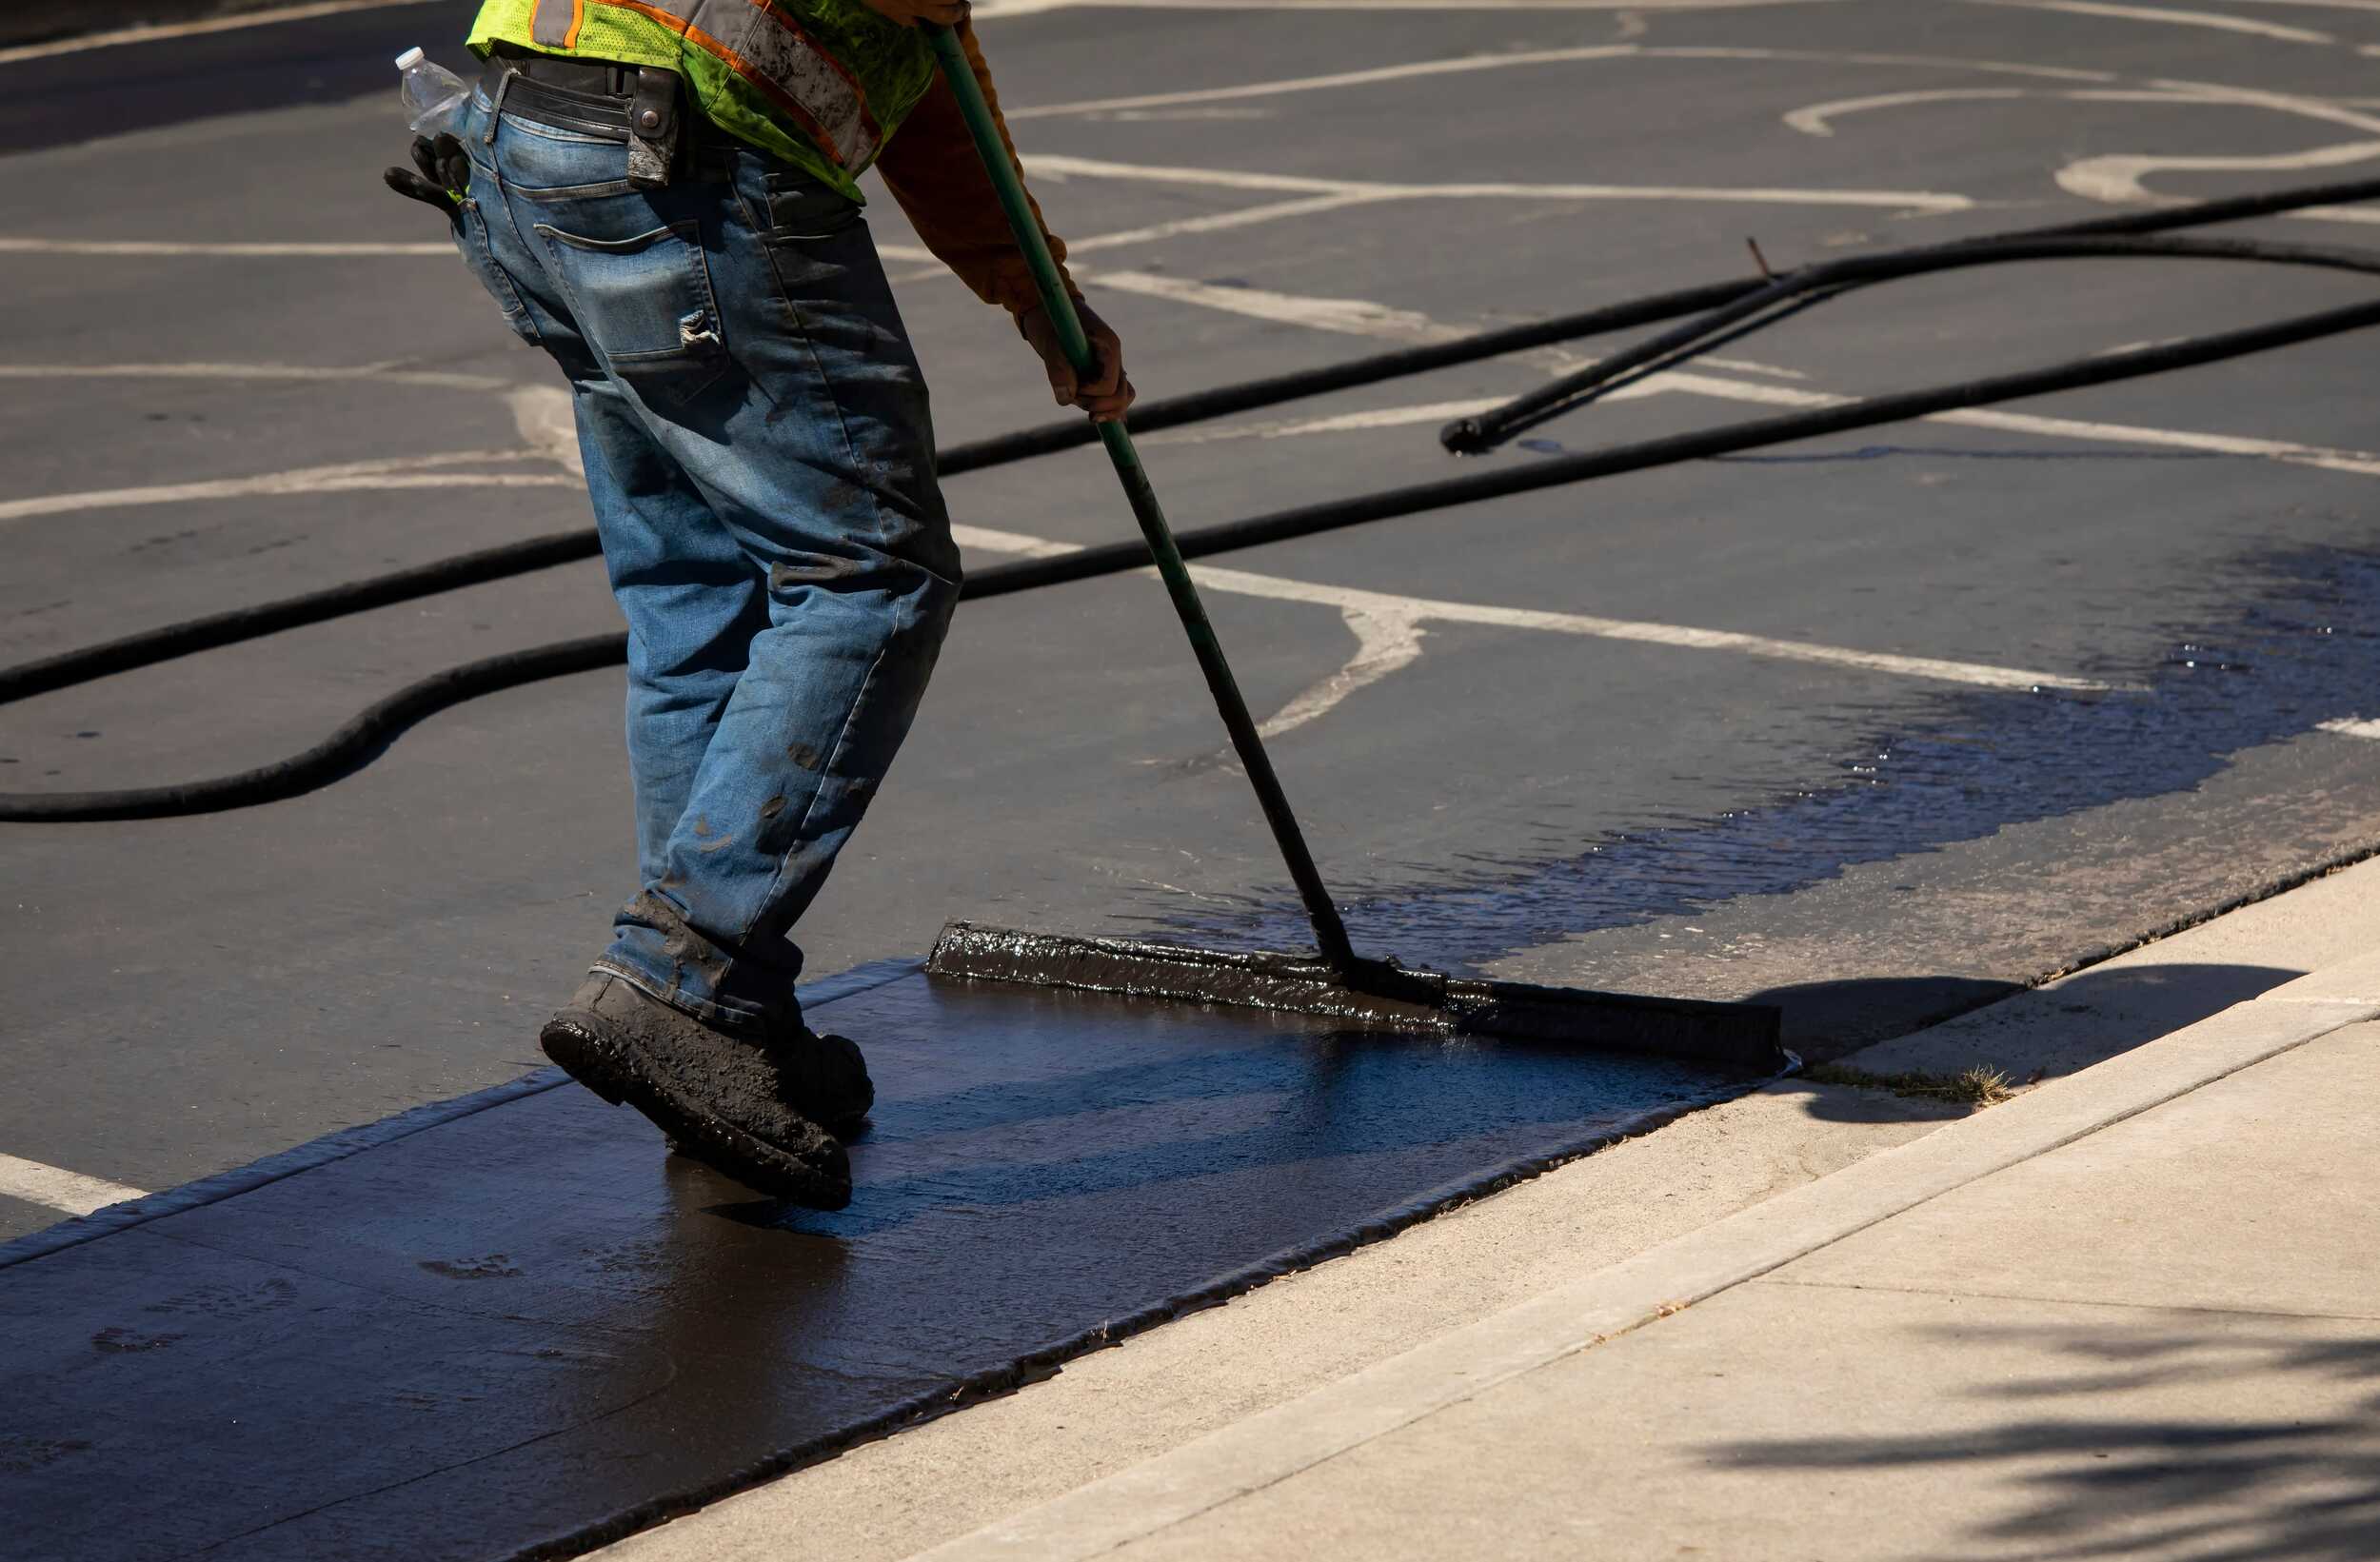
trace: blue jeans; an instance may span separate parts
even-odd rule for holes
[[[550,125],[508,107],[496,121],[478,93],[455,129],[474,162],[469,198],[457,216],[458,246],[518,335],[548,351],[566,375],[609,580],[628,625],[627,749],[633,773],[641,890],[616,916],[613,941],[595,965],[689,1013],[730,1028],[771,1028],[799,1018],[792,994],[802,957],[786,933],[814,898],[889,766],[920,702],[958,595],[960,563],[936,481],[926,389],[858,206],[757,149],[706,142],[668,187],[645,191],[625,182],[626,143]]]

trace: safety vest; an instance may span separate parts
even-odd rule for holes
[[[857,179],[934,79],[934,57],[918,30],[902,28],[857,0],[485,0],[467,41],[483,56],[499,42],[547,53],[662,67],[680,73],[696,107],[719,127],[816,174],[858,200]]]

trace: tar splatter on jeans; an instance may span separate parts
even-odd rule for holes
[[[772,1025],[791,1016],[801,953],[785,935],[816,895],[910,727],[957,599],[960,564],[935,478],[926,389],[857,205],[754,149],[706,148],[697,167],[654,191],[626,183],[626,145],[506,110],[490,140],[486,97],[476,96],[456,130],[475,161],[469,199],[457,218],[457,244],[517,333],[547,350],[566,374],[609,579],[628,624],[627,745],[633,771],[642,888],[615,918],[615,939],[597,964],[689,1012],[734,1027]]]

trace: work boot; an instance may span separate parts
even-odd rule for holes
[[[783,1088],[783,1104],[843,1137],[863,1124],[876,1096],[862,1051],[852,1040],[838,1035],[815,1033],[796,1023],[767,1044]]]
[[[824,1128],[787,1103],[803,1092],[789,1081],[784,1050],[745,1041],[653,998],[623,979],[602,972],[590,975],[570,1001],[545,1025],[540,1038],[544,1052],[574,1078],[613,1104],[629,1104],[654,1122],[684,1153],[764,1194],[821,1209],[842,1209],[851,1198],[850,1170],[844,1149]]]
[[[874,1089],[859,1046],[844,1037],[814,1033],[797,1022],[764,1044],[777,1069],[783,1104],[845,1139],[863,1125],[874,1101]],[[673,1137],[667,1142],[671,1153],[685,1153]]]

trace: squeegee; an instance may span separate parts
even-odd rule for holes
[[[1365,1028],[1404,1029],[1609,1047],[1773,1068],[1785,1061],[1775,1007],[1609,994],[1448,976],[1357,954],[1272,764],[1124,422],[1111,420],[1096,427],[1303,905],[1318,943],[1314,953],[1215,951],[1118,939],[1079,938],[953,922],[942,931],[927,962],[928,974],[1310,1014]],[[1070,362],[1085,381],[1098,371],[1097,359],[962,46],[950,30],[927,23],[925,31]]]

